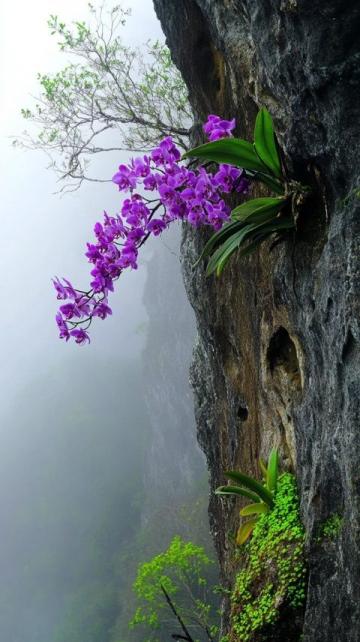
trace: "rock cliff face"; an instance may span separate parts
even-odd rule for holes
[[[194,137],[201,131],[199,125],[210,112],[237,117],[240,135],[251,140],[255,114],[260,106],[266,106],[273,116],[278,136],[289,166],[298,178],[312,185],[314,196],[302,215],[296,235],[270,252],[268,247],[240,262],[234,258],[221,279],[206,279],[202,270],[191,268],[203,243],[202,234],[185,229],[183,241],[183,268],[187,292],[197,317],[198,335],[192,368],[198,438],[208,460],[212,488],[223,482],[222,470],[235,467],[256,475],[256,459],[274,444],[279,444],[284,465],[296,472],[301,495],[301,511],[307,534],[309,581],[303,630],[304,642],[357,642],[360,637],[360,612],[359,589],[360,567],[359,360],[359,263],[360,191],[358,141],[360,132],[358,110],[360,55],[359,48],[360,8],[356,0],[204,0],[153,0],[173,56],[187,84],[196,119]],[[227,531],[237,523],[237,511],[213,497],[209,514],[225,582],[232,582],[233,564]],[[334,515],[341,517],[341,527],[333,538],[318,538],[323,524]]]

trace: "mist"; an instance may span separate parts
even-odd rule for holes
[[[0,126],[2,217],[0,242],[2,315],[1,319],[0,422],[0,495],[1,517],[0,573],[0,640],[8,642],[121,642],[138,639],[126,627],[132,607],[131,586],[138,563],[168,544],[174,534],[194,537],[194,520],[183,520],[185,505],[190,517],[193,498],[203,497],[203,504],[197,508],[197,535],[199,542],[210,548],[206,512],[206,473],[203,458],[196,444],[188,371],[196,325],[183,289],[178,258],[180,227],[148,246],[137,269],[121,277],[111,301],[113,316],[92,326],[91,345],[81,347],[59,341],[54,318],[58,303],[50,279],[64,276],[79,285],[88,283],[89,266],[83,255],[95,222],[101,218],[103,210],[117,212],[120,198],[113,184],[85,184],[75,193],[60,194],[56,176],[47,168],[48,159],[39,152],[13,149],[10,136],[18,136],[25,127],[19,112],[36,92],[36,73],[54,72],[65,64],[54,39],[50,38],[46,22],[50,12],[70,21],[87,18],[87,2],[53,1],[21,2],[0,6],[0,84],[2,115]],[[150,0],[133,0],[124,36],[132,46],[163,37]],[[93,168],[109,178],[128,155],[104,154]],[[178,465],[171,465],[176,452]],[[161,499],[154,502],[155,491]]]

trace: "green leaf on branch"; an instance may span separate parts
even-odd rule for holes
[[[268,111],[264,107],[258,113],[255,124],[254,137],[254,147],[257,154],[266,167],[278,178],[282,178],[281,164],[276,144],[275,136],[272,119]]]

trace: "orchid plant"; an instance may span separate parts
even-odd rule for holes
[[[237,532],[236,543],[239,545],[245,543],[250,536],[260,516],[265,513],[270,511],[274,505],[274,498],[277,488],[279,465],[278,450],[272,449],[269,456],[267,466],[262,459],[258,460],[263,477],[262,483],[240,472],[234,471],[227,471],[223,474],[237,485],[221,486],[215,490],[215,494],[220,495],[243,497],[249,499],[253,502],[240,510],[240,517],[249,517],[248,521],[243,522]]]
[[[135,158],[128,164],[121,164],[112,179],[122,193],[128,194],[121,206],[120,212],[110,217],[105,211],[103,221],[95,224],[94,230],[96,243],[88,243],[85,255],[92,266],[90,286],[87,290],[76,289],[68,279],[53,279],[58,299],[63,302],[56,316],[60,337],[67,341],[72,338],[80,345],[90,341],[88,330],[94,318],[104,319],[113,313],[107,302],[109,295],[114,289],[114,283],[127,268],[137,269],[138,252],[150,236],[158,236],[174,221],[185,221],[196,227],[209,226],[215,231],[220,230],[225,222],[229,221],[231,209],[223,197],[233,191],[245,195],[250,187],[242,169],[221,163],[214,172],[204,167],[186,167],[181,161],[181,154],[171,137],[166,137],[150,154]],[[217,116],[210,116],[204,127],[205,132],[210,140],[217,140],[220,136],[230,137],[236,120],[226,121]]]
[[[137,269],[139,250],[150,236],[158,236],[174,221],[185,221],[195,227],[209,226],[214,232],[204,249],[200,258],[210,256],[206,274],[220,274],[232,254],[241,247],[239,256],[248,254],[270,236],[278,236],[295,227],[296,217],[293,210],[306,195],[307,188],[288,179],[279,155],[271,117],[265,109],[261,109],[256,119],[254,144],[232,137],[236,119],[226,120],[211,114],[203,128],[209,142],[186,153],[183,157],[171,137],[167,137],[149,154],[132,159],[129,164],[121,164],[112,179],[122,193],[128,194],[116,215],[110,217],[105,211],[103,221],[94,225],[95,243],[88,243],[85,255],[92,266],[89,289],[77,289],[66,279],[53,279],[58,299],[63,301],[56,316],[60,337],[67,341],[72,338],[80,345],[90,341],[88,330],[94,318],[104,319],[113,313],[107,301],[116,281],[126,268]],[[251,181],[260,181],[277,195],[246,201],[232,211],[225,199],[228,194],[247,195]],[[182,160],[191,157],[211,161],[204,166],[185,165]]]
[[[253,199],[239,205],[232,210],[230,220],[222,228],[213,235],[205,246],[199,260],[210,255],[207,267],[208,276],[214,272],[219,276],[232,255],[238,250],[238,257],[245,256],[251,253],[262,243],[270,237],[280,238],[283,233],[294,228],[296,224],[297,210],[303,203],[309,191],[308,187],[290,179],[280,155],[271,117],[267,109],[261,108],[256,118],[253,144],[243,139],[231,138],[222,139],[202,145],[187,152],[183,158],[195,158],[218,163],[228,163],[235,167],[242,167],[245,178],[260,182],[277,195]]]

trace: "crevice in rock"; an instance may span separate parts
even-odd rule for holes
[[[354,359],[358,352],[358,346],[356,341],[350,329],[349,329],[347,333],[346,339],[342,351],[342,361],[344,364],[349,362]]]
[[[288,400],[290,403],[292,394],[291,391],[301,391],[302,386],[300,368],[296,347],[285,327],[280,327],[271,337],[267,353],[267,360],[271,375],[274,379],[278,376],[282,381],[285,379],[287,383],[287,388],[289,389]]]
[[[248,418],[248,408],[244,405],[240,405],[237,412],[237,417],[243,422],[247,420]]]

